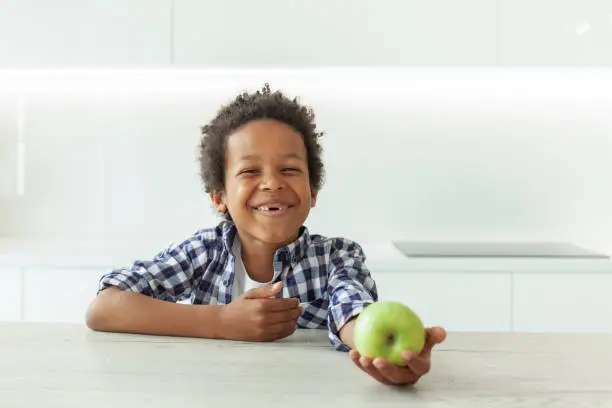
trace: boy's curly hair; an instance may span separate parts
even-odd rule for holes
[[[323,164],[321,157],[322,149],[318,140],[324,133],[317,131],[312,109],[302,105],[298,102],[298,98],[290,99],[280,91],[272,92],[267,82],[262,89],[252,93],[243,92],[227,105],[221,107],[214,118],[207,124],[201,128],[202,137],[200,145],[200,174],[207,193],[213,192],[219,193],[224,191],[226,148],[227,137],[237,129],[249,122],[262,119],[271,119],[279,121],[291,127],[301,134],[306,148],[310,183],[312,189],[317,192],[322,187],[324,171]]]

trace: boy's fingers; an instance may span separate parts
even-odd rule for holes
[[[409,351],[404,351],[402,354],[402,358],[404,362],[406,368],[411,371],[416,375],[420,377],[428,373],[430,369],[430,361],[429,356],[425,356],[417,355]]]
[[[277,282],[277,283],[256,288],[250,290],[243,295],[244,298],[251,299],[259,299],[257,298],[265,299],[271,297],[275,295],[279,292],[282,287],[282,282]]]
[[[264,310],[269,312],[273,312],[286,311],[298,308],[299,304],[299,300],[296,298],[272,298],[270,299],[266,299],[262,301]]]
[[[359,360],[359,362],[362,368],[367,369],[371,369],[372,367],[372,359],[364,356],[361,356]]]
[[[432,327],[427,330],[427,341],[433,345],[441,343],[445,340],[447,334],[445,330],[443,328],[439,327]]]
[[[283,321],[285,322],[280,322],[272,324],[267,328],[267,332],[268,332],[271,339],[274,340],[287,337],[293,334],[297,328],[297,324],[293,321]]]
[[[434,327],[426,329],[426,341],[422,351],[419,355],[426,356],[430,354],[434,346],[441,343],[445,340],[446,336],[446,332],[443,328],[439,327]]]
[[[366,357],[359,356],[358,352],[355,360],[353,355],[351,357],[357,366],[364,372],[372,377],[379,382],[386,385],[391,385],[392,383],[385,378],[372,364],[372,360]]]
[[[409,351],[405,351],[402,355],[404,361],[405,367],[396,366],[380,358],[373,360],[360,355],[356,350],[351,350],[349,354],[352,361],[356,365],[363,371],[381,383],[388,385],[414,384],[418,381],[420,377],[428,373],[431,367],[430,360],[431,351],[434,346],[443,342],[446,337],[446,331],[440,327],[434,327],[426,329],[426,343],[419,355]]]
[[[418,376],[412,373],[408,370],[392,364],[381,358],[378,358],[373,361],[373,365],[378,369],[379,373],[383,375],[388,381],[394,384],[407,384],[417,380]]]
[[[267,324],[273,324],[287,322],[296,322],[299,317],[302,313],[301,309],[296,308],[290,310],[275,312],[270,312],[265,316],[265,320]]]

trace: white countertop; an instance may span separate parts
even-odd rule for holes
[[[139,242],[132,241],[120,242],[54,241],[43,241],[8,239],[0,239],[0,267],[68,267],[113,268],[128,264],[138,259],[149,259],[172,242],[161,241]],[[424,272],[435,271],[458,272],[556,272],[612,272],[612,259],[573,259],[545,258],[469,258],[465,257],[455,258],[442,257],[438,258],[406,257],[390,242],[370,242],[360,243],[367,257],[366,264],[371,271],[402,272]]]
[[[93,332],[80,325],[21,323],[0,323],[0,396],[3,407],[101,407],[247,407],[258,408],[327,406],[332,407],[452,407],[463,408],[524,407],[571,408],[612,406],[612,334],[590,334],[459,333],[450,331],[446,341],[433,351],[432,370],[413,387],[395,387],[379,384],[354,366],[347,354],[333,350],[323,330],[299,330],[288,338],[273,343],[257,343]]]

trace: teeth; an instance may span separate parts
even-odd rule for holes
[[[278,210],[282,210],[286,208],[287,207],[281,206],[271,206],[269,207],[265,206],[261,206],[257,208],[260,211],[267,211]]]

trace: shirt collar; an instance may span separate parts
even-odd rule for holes
[[[284,263],[297,263],[303,259],[307,254],[307,250],[311,242],[309,231],[306,226],[301,226],[296,240],[286,245],[279,248],[276,252],[274,258],[275,261],[280,261]],[[235,225],[232,221],[224,220],[221,225],[223,243],[227,251],[233,253],[232,248],[234,239],[237,234],[237,230]]]

